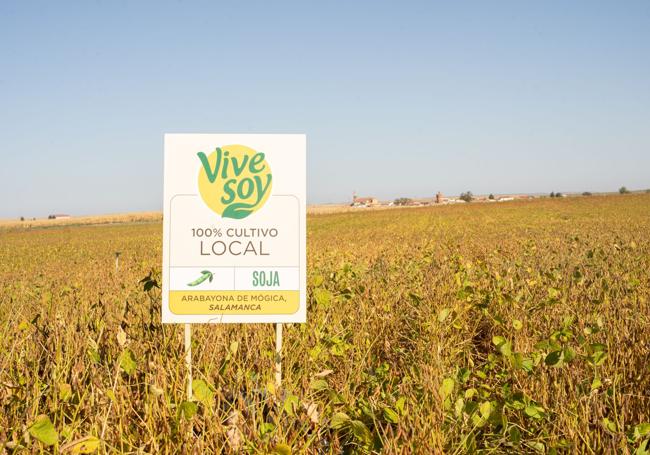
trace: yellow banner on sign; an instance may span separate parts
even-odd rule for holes
[[[298,311],[300,304],[300,291],[193,291],[169,291],[169,307],[172,313],[179,315],[231,314],[242,315],[292,314]]]

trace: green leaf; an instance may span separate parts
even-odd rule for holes
[[[275,446],[273,450],[273,454],[280,455],[291,455],[292,451],[290,446],[284,443],[280,443]]]
[[[187,420],[189,420],[197,413],[198,405],[194,402],[185,401],[180,404],[179,409],[179,415],[183,417]]]
[[[506,341],[506,339],[504,337],[500,336],[494,336],[492,339],[493,344],[498,347],[500,345],[505,343]]]
[[[510,428],[509,434],[509,438],[512,443],[516,445],[520,444],[521,438],[521,431],[515,426],[514,426]]]
[[[489,401],[485,401],[478,406],[479,412],[478,414],[474,413],[471,417],[473,424],[480,428],[484,426],[487,422],[493,410],[492,405]]]
[[[337,356],[339,357],[344,355],[347,350],[349,346],[347,343],[339,343],[332,345],[329,350],[332,355]]]
[[[101,358],[99,353],[96,349],[90,348],[89,348],[87,352],[88,357],[90,358],[91,362],[95,364],[99,364],[101,362]]]
[[[445,308],[441,309],[438,315],[438,321],[442,323],[449,315],[451,311],[449,308]]]
[[[439,390],[441,396],[443,400],[450,396],[453,391],[455,383],[454,379],[452,378],[445,378]]]
[[[538,342],[534,345],[535,349],[542,350],[548,350],[550,347],[550,342],[547,340],[543,340]]]
[[[465,404],[464,408],[464,412],[468,415],[473,415],[476,411],[478,409],[478,405],[479,404],[474,401],[466,401]]]
[[[524,402],[524,398],[523,394],[519,392],[512,395],[511,399],[508,401],[508,405],[513,408],[519,410],[523,410],[526,406]]]
[[[276,427],[273,423],[268,422],[264,422],[260,424],[260,434],[262,437],[275,431]]]
[[[332,295],[327,289],[321,288],[316,288],[312,293],[317,304],[318,305],[327,308],[329,307],[331,301]]]
[[[29,428],[28,430],[30,435],[47,446],[55,445],[58,441],[58,434],[51,421],[47,415],[39,415]]]
[[[601,343],[594,343],[590,345],[590,349],[594,352],[597,352],[606,351],[606,345]]]
[[[511,346],[509,342],[504,337],[500,336],[494,336],[492,340],[495,345],[500,353],[504,356],[506,357],[510,357],[512,355]]]
[[[212,403],[214,396],[214,391],[204,380],[197,379],[192,382],[192,389],[194,397],[201,402],[208,406]]]
[[[572,348],[568,347],[565,347],[563,351],[563,361],[567,363],[571,362],[576,356],[575,352]]]
[[[601,379],[597,377],[595,377],[592,382],[591,386],[591,390],[593,391],[603,386]]]
[[[529,446],[539,452],[543,454],[546,452],[546,448],[544,444],[542,442],[538,441],[533,441],[528,443]]]
[[[458,397],[454,405],[454,409],[456,417],[460,417],[462,415],[463,411],[465,408],[465,401],[462,397]]]
[[[470,368],[464,367],[459,370],[458,374],[458,378],[459,382],[464,383],[468,381],[470,377],[471,373],[469,369]]]
[[[478,392],[476,388],[470,388],[466,390],[464,395],[465,397],[465,399],[470,399],[476,395],[477,395]]]
[[[540,406],[533,404],[527,405],[524,411],[526,415],[532,418],[537,419],[542,419],[544,416],[544,410],[545,409]]]
[[[544,361],[546,365],[551,366],[559,365],[558,364],[562,358],[562,351],[554,351],[549,353],[546,357]]]
[[[61,448],[61,452],[76,454],[89,454],[94,452],[98,450],[100,446],[101,442],[97,437],[92,436],[88,436],[72,442]]]
[[[641,439],[643,437],[647,435],[650,435],[650,423],[640,423],[634,427],[634,436],[635,440]]]
[[[66,402],[71,398],[72,394],[72,392],[70,384],[66,383],[60,383],[58,386],[58,395],[60,400],[64,402]]]
[[[612,421],[607,418],[603,418],[602,423],[603,427],[614,434],[617,430],[617,427],[615,422]]]
[[[351,421],[350,417],[346,414],[342,412],[336,412],[332,417],[330,423],[330,428],[335,429],[339,429],[343,428]]]
[[[634,453],[636,455],[650,455],[650,439],[646,439],[640,443],[638,447]]]
[[[395,406],[395,407],[400,414],[400,415],[404,415],[405,413],[405,405],[406,399],[403,397],[401,397],[396,401]]]
[[[299,399],[297,396],[293,395],[288,395],[285,399],[284,401],[283,408],[286,413],[290,416],[295,416],[295,411],[298,409],[299,405]]]
[[[137,365],[135,357],[133,353],[130,349],[126,349],[120,356],[120,366],[128,375],[132,375],[136,371]]]
[[[521,369],[527,372],[532,372],[534,365],[533,359],[528,358],[524,358],[521,353],[515,353],[513,356],[513,363],[516,368]]]
[[[519,320],[516,319],[512,321],[513,328],[518,331],[522,329],[523,327],[523,323]],[[512,427],[515,428],[517,427]]]
[[[489,418],[492,413],[493,409],[492,403],[488,401],[484,401],[486,402],[481,403],[479,407],[479,410],[482,417],[486,420]]]
[[[322,391],[327,390],[329,386],[328,385],[327,381],[323,379],[316,379],[311,382],[310,387],[313,390],[318,391]]]
[[[350,423],[350,428],[352,433],[356,439],[366,444],[371,441],[371,436],[370,432],[366,426],[362,421],[358,420],[351,420]]]
[[[603,351],[597,351],[592,354],[592,355],[588,357],[589,362],[596,366],[598,366],[602,365],[607,357],[607,353]]]
[[[550,299],[556,299],[559,297],[560,293],[561,292],[557,289],[552,287],[550,287],[546,290],[548,291],[548,295]]]
[[[383,413],[384,419],[388,422],[392,423],[397,424],[399,420],[399,417],[396,411],[388,407],[384,407],[383,409]]]

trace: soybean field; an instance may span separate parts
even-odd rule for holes
[[[162,223],[157,222],[23,228],[8,227],[0,229],[0,453],[565,453],[650,453],[650,194],[574,198],[323,214],[308,216],[308,323],[284,327],[283,383],[279,389],[274,383],[274,327],[270,325],[194,325],[193,330],[194,401],[187,401],[182,326],[160,324]],[[122,252],[116,268],[115,252]]]

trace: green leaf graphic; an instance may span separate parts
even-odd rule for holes
[[[224,211],[222,215],[225,218],[242,219],[246,217],[252,213],[254,205],[250,204],[240,203],[233,203],[227,207]]]

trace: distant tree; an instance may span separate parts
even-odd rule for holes
[[[551,192],[549,196],[549,197],[554,198],[555,197],[555,193],[553,192]]]
[[[591,196],[592,194],[591,192],[587,191],[586,191],[581,194],[584,196]]]
[[[619,188],[619,193],[622,194],[628,194],[629,192],[629,191],[625,186],[621,186],[623,187]]]
[[[490,200],[494,200],[495,198],[496,197],[492,194],[489,194],[488,199]]]
[[[401,197],[403,198],[398,198],[394,200],[394,205],[401,206],[408,205],[413,201],[409,198],[407,198]]]
[[[461,194],[459,198],[464,201],[469,203],[470,202],[474,199],[473,195],[471,191],[468,191]]]
[[[22,215],[20,218],[21,223],[23,221],[25,221],[25,219]]]
[[[562,193],[560,192],[556,192],[555,195],[556,198],[559,198],[564,197]]]
[[[649,193],[650,195],[650,189],[648,189],[647,188],[646,193]]]

